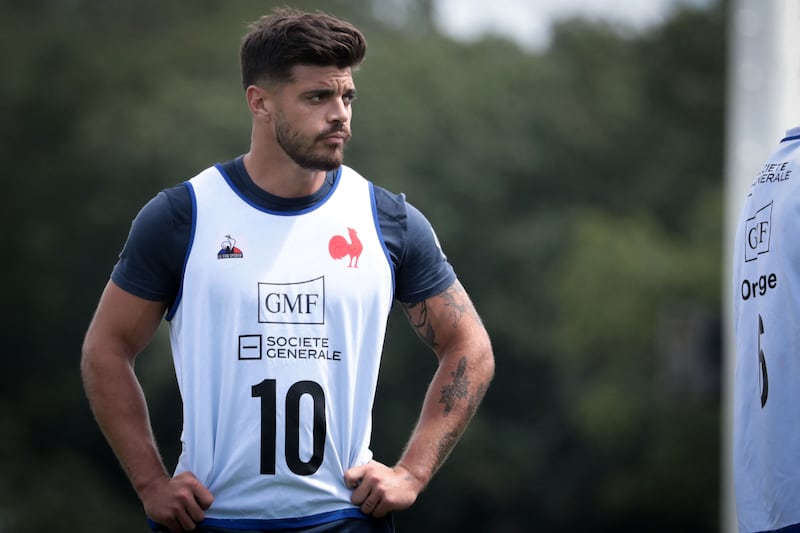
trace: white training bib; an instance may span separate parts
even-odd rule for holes
[[[360,513],[350,502],[351,491],[342,478],[346,469],[370,461],[371,414],[386,324],[393,297],[393,273],[378,227],[371,184],[351,169],[343,166],[330,194],[312,208],[297,212],[269,212],[249,202],[230,184],[219,167],[214,166],[189,181],[194,203],[193,231],[179,301],[171,321],[170,335],[177,377],[184,404],[183,449],[176,472],[191,471],[210,489],[215,499],[207,514],[210,520],[245,522],[254,529],[275,524],[309,525]]]

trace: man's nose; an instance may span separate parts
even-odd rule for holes
[[[347,123],[350,117],[350,108],[343,98],[336,98],[331,100],[328,116],[329,122],[336,122]]]

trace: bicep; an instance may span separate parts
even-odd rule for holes
[[[108,282],[102,294],[95,314],[88,329],[84,343],[84,359],[101,357],[111,355],[123,356],[132,362],[135,357],[150,341],[154,335],[166,310],[166,302],[143,299],[122,289],[112,281]]]
[[[447,289],[418,303],[411,304],[403,303],[402,307],[412,327],[423,341],[439,356],[453,346],[463,342],[473,343],[478,337],[482,341],[486,336],[486,332],[471,300],[459,281],[455,280]]]

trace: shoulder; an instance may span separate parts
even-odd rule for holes
[[[384,188],[373,185],[376,209],[379,226],[396,273],[396,283],[395,298],[404,303],[415,303],[440,293],[449,287],[457,278],[443,251],[432,225],[422,212],[409,202],[404,193],[394,193]]]
[[[406,227],[408,214],[408,205],[405,194],[401,193],[395,193],[377,185],[373,185],[374,194],[376,207],[379,217],[387,219],[392,222]]]
[[[161,191],[144,205],[133,220],[129,239],[144,239],[150,241],[154,245],[166,236],[171,234],[173,229],[190,226],[192,220],[193,202],[189,188],[184,183]]]
[[[126,291],[146,299],[164,301],[171,301],[177,292],[183,260],[188,247],[192,221],[192,201],[190,192],[184,183],[161,191],[144,205],[133,220],[127,240],[112,273],[112,278],[116,284]]]
[[[185,182],[161,191],[144,206],[137,216],[137,219],[141,219],[173,223],[190,222],[192,215],[192,200],[190,191]]]
[[[374,186],[375,202],[379,221],[383,228],[393,227],[392,228],[403,233],[410,247],[416,243],[423,244],[431,244],[429,237],[434,237],[434,243],[438,248],[438,242],[435,238],[435,233],[430,222],[423,213],[408,201],[404,193],[394,193],[378,186]]]

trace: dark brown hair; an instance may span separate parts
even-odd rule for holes
[[[260,82],[279,83],[291,80],[291,69],[296,65],[350,67],[357,68],[363,60],[366,52],[366,41],[362,33],[352,24],[321,12],[307,13],[288,8],[280,8],[250,24],[248,33],[243,37],[240,52],[243,88]]]

